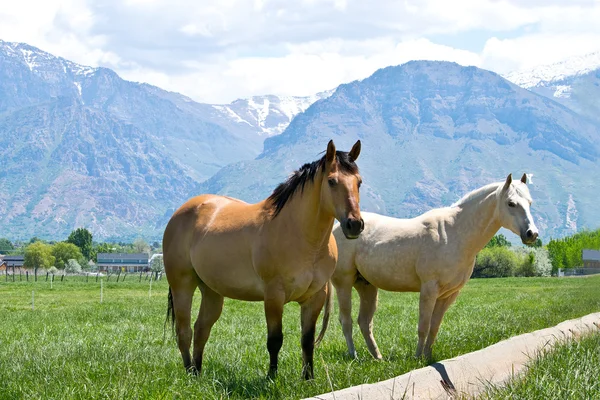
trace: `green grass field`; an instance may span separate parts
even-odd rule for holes
[[[385,360],[377,362],[370,357],[357,327],[354,331],[359,359],[354,361],[346,356],[346,347],[337,317],[337,305],[324,341],[315,351],[315,380],[307,383],[301,379],[301,361],[299,307],[295,304],[286,305],[284,313],[284,343],[280,356],[279,378],[274,381],[266,379],[268,360],[263,304],[226,300],[223,314],[215,326],[206,348],[203,374],[199,377],[189,376],[184,372],[178,350],[169,329],[163,342],[163,325],[166,313],[167,295],[166,280],[153,283],[152,295],[149,299],[148,282],[128,278],[127,282],[104,282],[104,302],[100,304],[100,283],[69,280],[65,282],[55,282],[52,290],[49,282],[4,282],[3,276],[0,283],[0,399],[105,399],[264,398],[274,399],[307,397],[330,391],[325,366],[334,389],[386,379],[425,365],[424,361],[415,359],[418,294],[380,292],[379,308],[374,321],[374,332]],[[479,349],[514,335],[554,325],[562,321],[600,310],[600,276],[584,278],[515,278],[470,280],[446,315],[434,349],[434,359],[441,360]],[[198,291],[193,305],[197,313],[201,295]],[[31,309],[31,290],[35,290],[35,310]],[[357,313],[357,297],[355,292],[354,320]]]
[[[562,399],[583,400],[600,399],[600,380],[598,380],[600,363],[600,334],[595,333],[576,340],[569,340],[539,354],[529,365],[527,372],[521,377],[501,387],[492,387],[479,398],[492,400],[509,399]]]

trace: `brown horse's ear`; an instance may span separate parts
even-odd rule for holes
[[[507,177],[504,187],[503,186],[503,191],[504,191],[508,190],[512,182],[512,173],[510,173]]]
[[[326,157],[326,161],[330,163],[334,161],[335,160],[336,150],[333,140],[330,140],[327,147]]]
[[[521,182],[525,184],[527,183],[527,175],[525,172],[521,178]]]
[[[353,161],[357,160],[358,156],[359,157],[361,149],[361,142],[359,139],[354,145],[351,150],[350,149],[349,155]]]

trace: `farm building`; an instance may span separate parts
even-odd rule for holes
[[[149,266],[149,255],[146,253],[97,253],[97,262],[96,264],[99,270],[103,270],[113,272],[125,271],[128,272],[136,272],[148,270]]]
[[[583,262],[583,267],[586,268],[600,268],[600,251],[596,250],[584,249],[583,252],[582,256]]]
[[[8,255],[4,256],[4,262],[6,263],[6,267],[9,268],[22,268],[24,264],[24,256],[22,255]]]

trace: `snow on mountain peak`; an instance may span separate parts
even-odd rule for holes
[[[60,69],[65,73],[69,71],[76,76],[88,76],[99,70],[97,68],[81,65],[56,56],[24,43],[12,42],[7,42],[0,39],[0,51],[7,55],[20,61],[26,65],[33,72],[37,72],[42,68],[46,68],[51,63],[61,67]]]
[[[504,78],[524,88],[530,88],[538,86],[547,86],[552,83],[560,81],[570,77],[588,73],[596,69],[600,68],[600,51],[596,52],[583,55],[571,57],[563,61],[551,64],[539,66],[529,70],[517,71],[506,74]],[[564,91],[562,87],[562,92],[555,96],[559,98]]]
[[[214,105],[212,106],[224,116],[238,123],[244,123],[257,128],[260,134],[265,134],[269,136],[276,135],[282,133],[296,115],[303,112],[315,102],[321,99],[326,98],[333,94],[334,90],[329,90],[309,96],[277,96],[273,95],[255,96],[248,98],[236,100],[229,104],[225,105]]]

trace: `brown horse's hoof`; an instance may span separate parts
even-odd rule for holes
[[[276,379],[277,375],[277,367],[270,367],[268,372],[267,377],[272,380]]]
[[[313,380],[314,378],[314,373],[312,368],[308,367],[304,367],[303,369],[302,376],[304,380]]]
[[[194,376],[198,376],[200,375],[200,371],[194,366],[192,366],[188,368],[187,371],[188,374]]]

